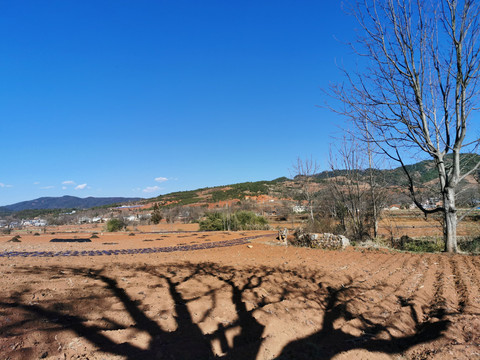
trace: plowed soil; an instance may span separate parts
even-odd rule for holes
[[[420,254],[360,250],[328,251],[281,246],[276,240],[274,232],[214,233],[188,232],[157,234],[100,234],[89,243],[49,243],[50,238],[84,238],[86,234],[22,236],[20,243],[7,243],[8,236],[0,237],[0,253],[11,255],[0,257],[0,359],[211,359],[216,358],[239,359],[480,359],[480,258],[466,255]],[[163,247],[175,249],[169,252],[119,253],[107,256],[107,251]],[[228,245],[199,249],[198,245],[220,242]],[[247,242],[233,241],[259,235],[267,235]],[[41,253],[46,256],[24,256],[19,254]],[[101,254],[91,255],[87,252],[99,250]]]

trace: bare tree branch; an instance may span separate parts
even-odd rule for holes
[[[352,48],[365,65],[360,71],[344,70],[345,83],[332,85],[329,93],[343,104],[333,110],[348,117],[358,130],[357,137],[365,142],[375,144],[379,151],[400,164],[409,182],[409,190],[415,203],[425,214],[440,212],[444,214],[444,232],[447,251],[456,252],[456,219],[455,190],[464,178],[480,168],[480,162],[464,171],[461,166],[461,153],[476,151],[480,140],[470,132],[469,117],[478,109],[480,86],[480,2],[472,0],[427,0],[423,1],[407,0],[360,0],[355,4],[352,11],[360,26],[360,36]],[[439,182],[438,190],[444,204],[434,209],[426,209],[416,198],[413,180],[405,164],[417,153],[434,160]]]

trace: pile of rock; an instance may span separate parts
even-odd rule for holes
[[[309,233],[302,231],[296,231],[294,239],[292,242],[293,245],[300,246],[304,246],[313,248],[330,249],[342,249],[350,245],[349,239],[342,235],[337,235],[329,233]]]

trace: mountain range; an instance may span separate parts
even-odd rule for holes
[[[151,202],[157,202],[162,206],[203,205],[236,199],[240,200],[250,197],[256,197],[268,195],[278,198],[292,198],[291,188],[295,188],[295,181],[285,177],[281,177],[274,180],[266,181],[247,182],[221,186],[203,188],[194,190],[174,192],[149,199],[117,197],[94,197],[80,198],[72,196],[52,197],[45,197],[0,207],[0,213],[10,213],[24,210],[41,209],[81,209],[140,201]],[[406,166],[414,181],[420,187],[430,183],[438,181],[438,175],[434,162],[430,160],[425,160]],[[402,167],[392,169],[374,170],[379,179],[382,179],[382,186],[406,189],[407,180]],[[345,176],[346,170],[336,170],[332,171],[326,171],[313,175],[313,179],[320,189],[332,178]],[[474,164],[480,160],[480,156],[475,154],[461,154],[461,164],[465,171],[472,168]],[[469,176],[469,180],[459,187],[478,187],[478,182],[474,179],[480,177],[478,172]],[[369,173],[368,170],[358,170],[360,180],[367,177]],[[451,159],[450,155],[445,160],[447,166]]]
[[[34,200],[26,201],[0,207],[0,211],[5,212],[13,212],[25,210],[38,209],[86,209],[94,207],[132,202],[142,200],[141,198],[110,197],[92,197],[82,198],[71,196],[63,196],[61,197],[42,197]]]

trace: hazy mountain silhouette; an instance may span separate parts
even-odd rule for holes
[[[81,198],[67,195],[60,197],[43,197],[33,200],[21,202],[9,205],[3,206],[2,209],[15,212],[16,211],[35,209],[70,209],[74,208],[85,209],[100,206],[131,202],[141,200],[141,198],[110,197],[93,197]]]

